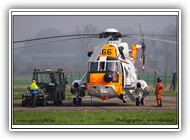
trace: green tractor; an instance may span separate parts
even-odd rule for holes
[[[58,69],[57,71],[53,71],[50,69],[44,70],[46,71],[41,71],[38,69],[34,69],[33,74],[33,78],[36,82],[39,88],[36,99],[36,105],[41,105],[46,106],[48,102],[53,103],[56,105],[62,105],[62,104],[65,99],[65,87],[67,83],[67,79],[64,74],[63,69]],[[32,96],[30,93],[30,89],[28,88],[25,94],[22,95],[22,106],[25,106],[32,103]]]

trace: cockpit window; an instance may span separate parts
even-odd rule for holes
[[[109,61],[105,62],[99,61],[101,62],[91,62],[89,66],[90,66],[89,70],[92,72],[103,71],[112,71],[121,73],[121,67],[119,62],[113,61]]]
[[[107,62],[106,65],[106,71],[114,71],[115,66],[115,62]]]
[[[90,65],[90,71],[98,71],[98,62],[91,62]]]

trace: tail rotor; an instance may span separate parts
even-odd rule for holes
[[[141,39],[138,39],[142,47],[142,51],[141,55],[140,60],[142,63],[142,69],[144,72],[145,66],[145,53],[146,47],[144,38],[144,34],[143,34],[141,29],[141,25],[139,24],[140,31],[141,35]]]

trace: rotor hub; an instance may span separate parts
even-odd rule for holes
[[[119,40],[117,39],[121,37],[121,33],[117,30],[114,28],[107,28],[105,31],[99,34],[99,38],[107,38],[111,36],[111,39],[109,40]]]

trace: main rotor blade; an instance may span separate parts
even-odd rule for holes
[[[126,36],[130,38],[134,38],[139,39],[140,38],[150,40],[159,41],[163,42],[176,44],[178,42],[167,40],[159,39],[155,38],[143,37],[138,37],[130,36]]]
[[[31,39],[21,40],[15,41],[12,43],[19,43],[33,41],[40,40],[51,39],[55,38],[68,37],[78,37],[76,36],[80,37],[85,36],[85,37],[92,36],[97,37],[100,35],[98,34],[77,34],[75,35],[62,35],[54,36],[44,37]]]
[[[143,33],[144,36],[149,36],[162,37],[178,37],[176,35],[168,34],[155,34],[147,33]],[[124,34],[120,37],[136,36],[141,36],[141,34],[137,33],[127,33],[129,34]]]
[[[25,48],[39,45],[43,45],[51,43],[59,42],[66,41],[74,40],[79,39],[90,38],[92,37],[78,37],[74,38],[65,39],[50,41],[46,42],[33,44],[21,46],[15,47],[13,48],[16,49]]]
[[[94,51],[89,59],[89,61],[95,62],[96,60],[97,62],[97,59],[104,45],[111,37],[107,37],[109,38],[104,38],[101,43],[100,42]]]

